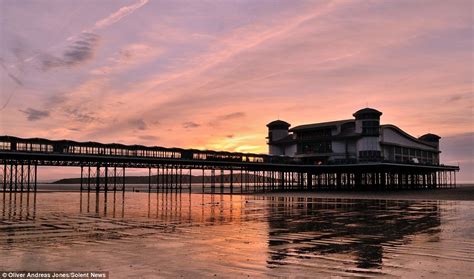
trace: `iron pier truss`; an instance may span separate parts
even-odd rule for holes
[[[272,155],[175,148],[153,147],[138,145],[106,144],[94,142],[78,142],[66,140],[52,140],[36,138],[27,139],[9,136],[0,136],[0,191],[37,191],[38,166],[75,167],[80,169],[80,191],[126,191],[126,170],[132,168],[148,169],[148,191],[181,191],[185,189],[191,190],[192,185],[200,185],[203,191],[237,193],[276,191],[354,190],[382,190],[427,189],[456,187],[456,174],[459,170],[459,166],[407,164],[380,161],[354,164],[322,165],[311,165],[303,164],[291,157]]]

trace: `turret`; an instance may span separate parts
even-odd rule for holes
[[[369,108],[364,108],[354,113],[353,115],[355,118],[356,132],[366,136],[378,136],[380,132],[380,117],[383,113],[375,109]]]
[[[434,146],[439,149],[439,141],[441,137],[437,135],[429,133],[424,135],[423,135],[417,139],[428,143],[429,144]]]
[[[269,123],[267,126],[269,130],[269,134],[268,137],[269,143],[287,137],[289,133],[289,127],[292,126],[288,123],[284,121],[280,120],[276,120]]]
[[[269,131],[268,136],[269,154],[276,155],[283,155],[284,153],[284,146],[283,148],[273,144],[277,141],[285,138],[288,137],[290,124],[284,121],[280,120],[270,122],[267,126]]]
[[[361,134],[362,136],[357,142],[358,157],[359,161],[377,161],[381,159],[381,148],[379,143],[380,125],[380,117],[383,113],[375,109],[369,108],[364,108],[354,113],[353,115],[355,118],[355,132]]]

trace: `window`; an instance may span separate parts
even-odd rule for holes
[[[363,121],[362,124],[362,133],[365,135],[379,135],[379,121]]]
[[[320,142],[303,143],[300,148],[301,148],[301,153],[307,154],[318,153],[332,153],[332,146],[331,141],[324,141]]]
[[[11,143],[9,142],[0,142],[0,150],[10,150],[11,148]]]
[[[367,151],[359,151],[359,158],[362,159],[377,159],[377,160],[381,158],[381,152],[379,151],[369,150]]]

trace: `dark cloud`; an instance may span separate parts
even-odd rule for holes
[[[449,97],[447,101],[450,102],[455,102],[472,96],[472,92],[467,92],[465,93],[457,94],[450,97]]]
[[[196,128],[200,126],[201,125],[194,122],[184,122],[183,125],[183,127],[187,129],[190,128]]]
[[[235,112],[233,113],[227,114],[220,117],[220,120],[228,120],[244,117],[245,115],[245,113],[243,112]]]
[[[145,121],[142,119],[131,119],[133,120],[129,120],[129,124],[133,126],[135,128],[139,130],[145,130],[147,129],[147,125]]]
[[[68,50],[66,50],[63,56],[67,64],[72,65],[91,59],[98,42],[98,35],[91,33],[82,33],[79,40],[75,41]]]
[[[246,114],[243,112],[233,112],[233,113],[222,115],[217,117],[209,122],[209,125],[214,127],[219,126],[220,123],[226,121],[240,118],[245,117]]]
[[[38,110],[32,108],[28,108],[25,110],[19,110],[23,113],[24,113],[29,121],[36,121],[50,116],[50,114],[48,111],[44,111]]]
[[[66,102],[67,100],[66,94],[62,93],[58,94],[51,95],[51,96],[47,98],[46,103],[49,106],[57,106],[62,104]]]
[[[230,139],[235,137],[235,135],[231,134],[225,136]]]
[[[64,111],[70,118],[72,118],[77,121],[86,123],[90,123],[99,120],[95,117],[94,117],[92,113],[83,112],[76,108],[65,108]]]
[[[43,70],[48,70],[52,68],[61,67],[63,66],[68,67],[75,66],[89,60],[93,58],[96,49],[98,45],[99,39],[99,35],[92,33],[82,32],[78,39],[72,42],[70,46],[66,49],[61,57],[57,57],[47,54],[42,54],[40,58],[41,60],[41,66]]]
[[[159,137],[151,135],[142,135],[137,137],[140,139],[150,141],[154,141],[159,140]]]

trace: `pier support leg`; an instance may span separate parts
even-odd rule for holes
[[[91,188],[91,167],[89,163],[88,168],[88,174],[87,187],[87,191],[90,192]]]
[[[104,193],[107,194],[108,188],[108,165],[105,166],[104,175]]]
[[[205,188],[205,171],[203,167],[202,172],[202,191],[204,194]]]
[[[100,190],[100,167],[101,166],[97,165],[96,170],[96,192],[98,193]]]
[[[149,170],[148,175],[148,192],[151,193],[151,167],[149,167],[148,170]]]
[[[220,190],[222,194],[224,191],[224,180],[225,178],[224,171],[225,170],[221,169],[220,174]]]
[[[231,169],[230,172],[230,192],[233,193],[233,182],[234,178],[233,173],[233,169]]]
[[[309,173],[308,171],[307,175],[306,179],[307,177],[306,185],[307,183],[307,189],[308,191],[312,191],[312,173]]]
[[[117,169],[115,165],[114,167],[114,184],[113,189],[115,195],[117,187]]]
[[[38,191],[37,190],[37,163],[35,163],[34,168],[34,192]]]
[[[14,191],[17,192],[18,188],[18,163],[15,163],[15,180],[14,187]]]
[[[191,193],[192,183],[192,170],[190,167],[189,172],[189,190]]]
[[[3,192],[6,192],[7,176],[7,164],[5,161],[3,168]]]
[[[31,184],[31,164],[29,160],[27,170],[28,173],[27,176],[27,192],[30,192]]]
[[[81,172],[80,177],[80,191],[82,194],[83,188],[83,167],[81,164],[80,169],[80,174]]]

